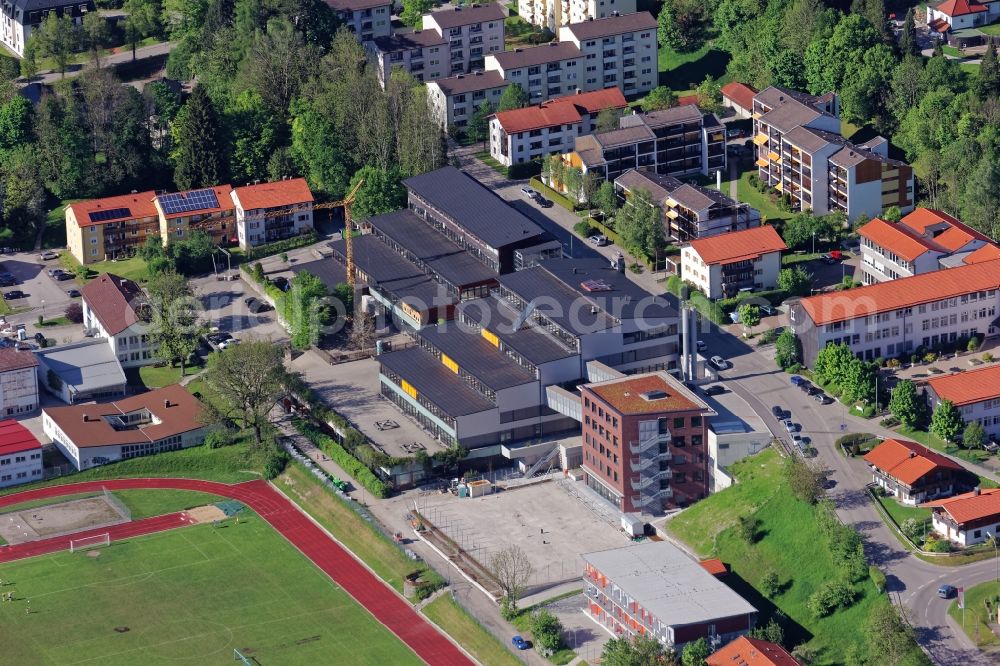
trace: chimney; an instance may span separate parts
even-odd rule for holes
[[[909,453],[909,457],[911,458],[915,458],[917,455],[917,453],[916,452],[911,450]]]
[[[981,494],[981,490],[979,486],[978,486],[973,489],[974,496],[978,496]]]
[[[165,399],[164,402],[164,407],[167,408],[171,407],[171,404],[169,399]]]
[[[88,422],[88,414],[86,413],[85,412],[82,416],[82,419],[84,423]]]

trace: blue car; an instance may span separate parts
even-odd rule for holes
[[[806,381],[800,376],[796,375],[792,375],[790,378],[791,383],[796,386],[800,386]]]
[[[531,648],[531,643],[519,635],[515,635],[512,639],[512,643],[515,648],[519,650],[525,650]]]

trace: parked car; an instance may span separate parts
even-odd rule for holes
[[[59,253],[50,250],[42,253],[38,256],[41,260],[46,261],[57,259],[59,257]]]
[[[740,128],[733,128],[727,130],[726,135],[729,140],[742,138],[746,135],[744,130]]]
[[[728,368],[730,363],[721,357],[716,355],[717,356],[712,356],[709,362],[718,370],[724,370]]]
[[[228,348],[239,344],[239,340],[235,338],[231,338],[226,340],[221,341],[218,346],[220,350],[224,350]]]
[[[257,300],[250,304],[248,308],[252,314],[257,314],[268,311],[274,309],[271,305],[265,301]]]
[[[54,276],[57,281],[65,281],[74,279],[74,275],[70,273],[64,272],[59,272]]]
[[[287,291],[289,286],[289,282],[287,278],[278,276],[280,277],[275,277],[272,281],[273,285],[283,292]]]
[[[795,386],[800,386],[805,381],[801,376],[797,375],[791,375],[790,382]]]
[[[540,207],[545,208],[550,208],[553,206],[553,202],[545,198],[538,194],[535,198]]]
[[[521,193],[529,197],[533,199],[536,193],[534,189],[528,186],[522,186],[520,189]]]
[[[52,268],[54,269],[49,269],[46,271],[48,276],[50,277],[54,277],[58,274],[64,272],[62,268]]]
[[[12,290],[4,293],[4,300],[15,300],[24,298],[26,295],[25,293],[19,290]]]
[[[771,407],[772,415],[777,419],[783,419],[785,414],[784,409],[776,405]]]
[[[801,426],[795,423],[789,418],[784,421],[783,424],[787,432],[792,433],[797,432],[801,430]]]
[[[711,386],[703,389],[703,393],[708,396],[712,396],[721,394],[726,392],[726,390],[724,386],[720,384],[715,384]]]
[[[704,341],[700,340],[699,339],[696,343],[696,347],[697,351],[702,352],[706,350],[707,349],[707,345]]]
[[[957,596],[957,588],[949,584],[944,584],[939,587],[937,593],[939,597],[945,599],[949,599]]]
[[[608,245],[608,241],[607,237],[601,234],[597,234],[589,237],[589,242],[597,246],[602,247]]]
[[[76,298],[81,296],[81,292],[77,289],[73,288],[75,289],[70,289],[67,291],[67,295],[71,298]]]
[[[531,642],[525,639],[519,635],[515,635],[512,639],[512,645],[518,650],[528,650],[531,646]]]
[[[834,401],[831,398],[821,391],[814,395],[814,399],[818,402],[823,405],[830,404]]]
[[[45,335],[44,334],[40,332],[36,332],[33,337],[39,344],[44,344],[45,339]]]

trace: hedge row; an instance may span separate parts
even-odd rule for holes
[[[318,238],[314,231],[294,237],[250,248],[247,254],[247,259],[255,259],[273,255],[306,246],[317,242]]]
[[[380,479],[360,461],[349,453],[346,449],[330,437],[302,419],[295,419],[294,424],[297,430],[325,453],[348,474],[376,497],[385,498],[391,494],[391,487]]]
[[[575,205],[566,197],[542,182],[538,177],[534,177],[529,180],[531,186],[537,191],[549,198],[562,207],[572,212],[575,211]]]

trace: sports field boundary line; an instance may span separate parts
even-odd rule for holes
[[[477,666],[483,666],[481,662],[469,653],[464,647],[445,632],[435,623],[421,613],[413,603],[384,580],[365,562],[339,540],[302,507],[279,488],[271,481],[266,482],[328,537],[336,543],[355,560],[373,575],[379,582],[403,601],[411,606],[414,612],[421,617],[440,634],[459,649]],[[338,583],[339,587],[350,597],[378,621],[372,612]],[[312,562],[312,560],[293,543],[289,541],[301,554]],[[402,637],[396,636],[402,641]]]

